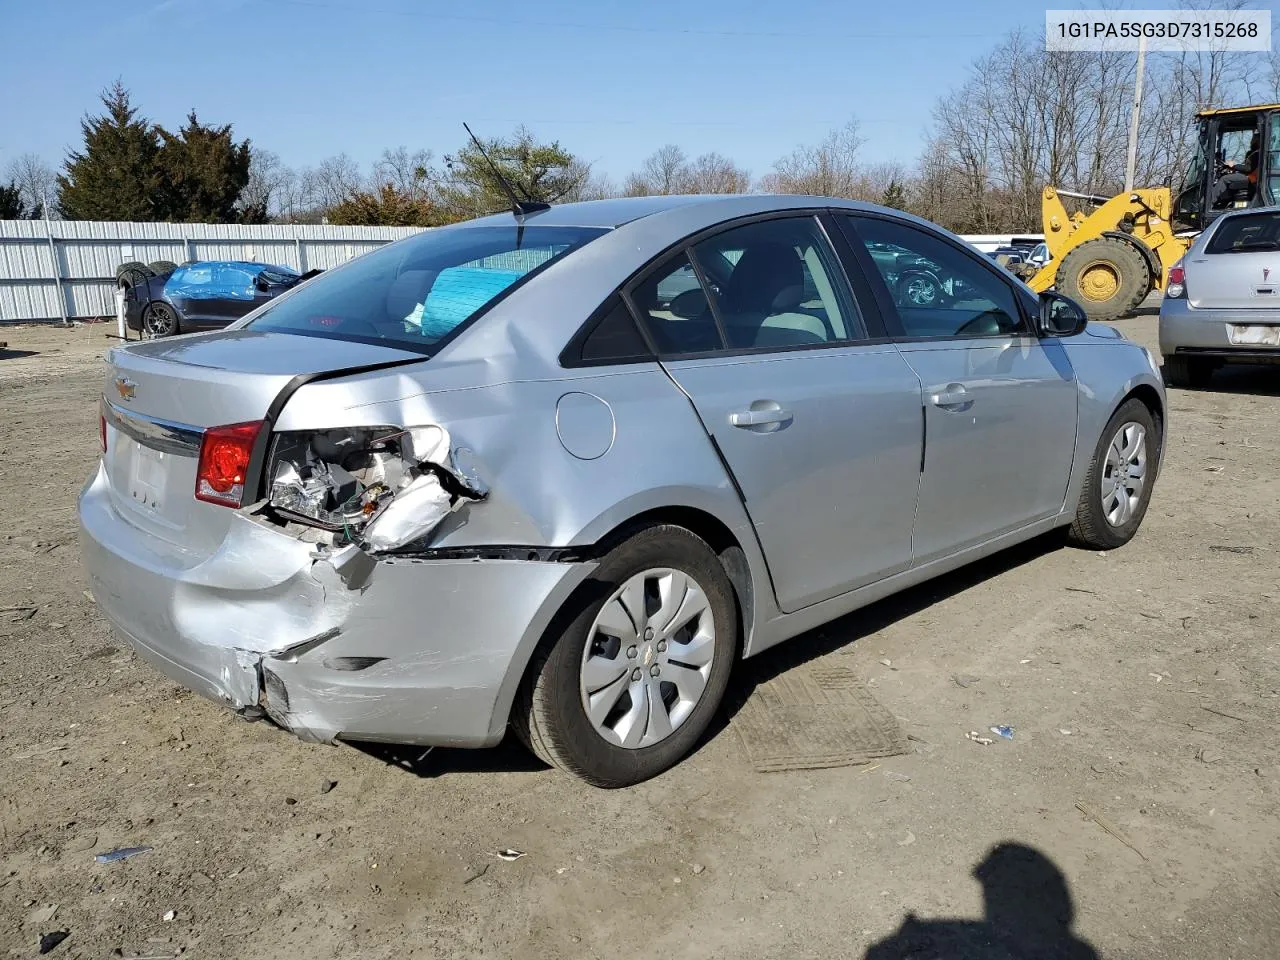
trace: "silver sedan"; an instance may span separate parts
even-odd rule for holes
[[[1254,209],[1223,214],[1198,236],[1180,262],[1171,269],[1160,310],[1159,336],[1168,382],[1174,386],[1207,387],[1216,368],[1229,363],[1280,363],[1280,208]]]
[[[408,238],[308,281],[223,331],[129,345],[111,350],[102,398],[102,461],[79,497],[83,555],[98,606],[126,642],[168,676],[248,717],[264,717],[310,741],[366,740],[474,747],[496,744],[510,725],[539,757],[603,787],[635,783],[673,765],[696,744],[720,704],[734,663],[887,595],[1057,527],[1089,549],[1114,549],[1134,536],[1147,508],[1164,443],[1165,395],[1151,355],[1054,294],[1037,295],[968,245],[921,219],[864,204],[818,198],[745,196],[626,199],[564,206],[528,215],[502,214]],[[904,296],[895,260],[871,255],[892,246],[945,280],[948,296],[923,305]]]

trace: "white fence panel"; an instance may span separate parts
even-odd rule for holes
[[[116,266],[128,261],[181,263],[188,260],[239,259],[288,266],[298,270],[329,269],[391,241],[420,232],[420,228],[382,227],[347,227],[327,225],[252,225],[0,220],[0,323],[114,315],[114,281]]]

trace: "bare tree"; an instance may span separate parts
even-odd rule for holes
[[[432,167],[433,155],[429,150],[411,151],[403,145],[396,148],[384,150],[380,158],[373,166],[373,180],[378,185],[391,184],[398,193],[416,202],[429,198],[435,174]]]
[[[857,195],[859,175],[858,152],[864,142],[856,119],[851,119],[842,127],[833,131],[818,144],[800,146],[790,154],[775,162],[773,171],[761,178],[761,186],[768,192],[838,197],[853,197]]]
[[[45,205],[47,200],[49,207],[47,212],[50,218],[55,218],[57,214],[57,173],[35,153],[24,153],[13,160],[7,167],[3,182],[15,184],[19,190],[19,195],[24,207],[29,211],[37,211],[38,216],[45,214]]]
[[[594,171],[589,163],[579,159],[570,166],[575,182],[569,193],[562,198],[563,202],[575,202],[605,199],[620,196],[621,192],[616,183],[607,175]]]
[[[326,211],[335,206],[360,188],[363,183],[358,165],[348,154],[342,153],[323,159],[317,167],[307,170],[301,175],[304,183],[304,191],[312,205]]]
[[[283,164],[279,156],[273,152],[254,147],[251,152],[248,183],[241,193],[236,206],[242,217],[247,220],[258,222],[280,215],[283,189],[292,173]]]
[[[728,158],[716,152],[708,152],[699,156],[686,165],[681,177],[684,192],[702,194],[734,194],[747,192],[750,188],[751,180],[748,171],[738,166]]]
[[[667,144],[646,158],[639,170],[629,175],[624,185],[624,192],[627,196],[668,195],[688,193],[687,180],[689,169],[687,157],[682,148],[673,144]]]

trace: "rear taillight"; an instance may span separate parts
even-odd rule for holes
[[[1185,295],[1186,291],[1185,284],[1185,272],[1183,267],[1180,263],[1170,268],[1165,293],[1165,297],[1175,298],[1179,298]]]
[[[100,412],[100,442],[101,452],[105,454],[107,449],[107,427],[104,413]]]
[[[242,506],[246,479],[255,443],[263,426],[262,420],[245,423],[209,428],[204,433],[200,449],[194,496],[199,500],[231,507]]]

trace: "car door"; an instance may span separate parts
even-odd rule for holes
[[[792,611],[908,568],[921,448],[918,380],[892,344],[885,341],[870,290],[862,291],[870,311],[861,311],[819,218],[812,215],[759,219],[695,239],[629,285],[625,294],[668,374],[689,397],[738,488],[766,556],[780,609]]]
[[[886,320],[905,359],[921,380],[925,430],[923,471],[913,536],[913,562],[920,565],[1061,512],[1074,453],[1077,416],[1077,385],[1064,349],[1057,340],[1038,340],[1028,317],[1035,302],[1014,280],[980,254],[938,232],[902,219],[861,213],[840,218],[878,294]],[[865,248],[888,244],[910,251],[916,260],[906,277],[894,274],[887,260],[870,256]],[[935,284],[923,293],[919,275],[928,274]]]
[[[239,263],[220,263],[214,269],[214,294],[207,306],[208,315],[212,323],[221,325],[243,317],[262,301],[256,301],[256,278],[261,269]]]

